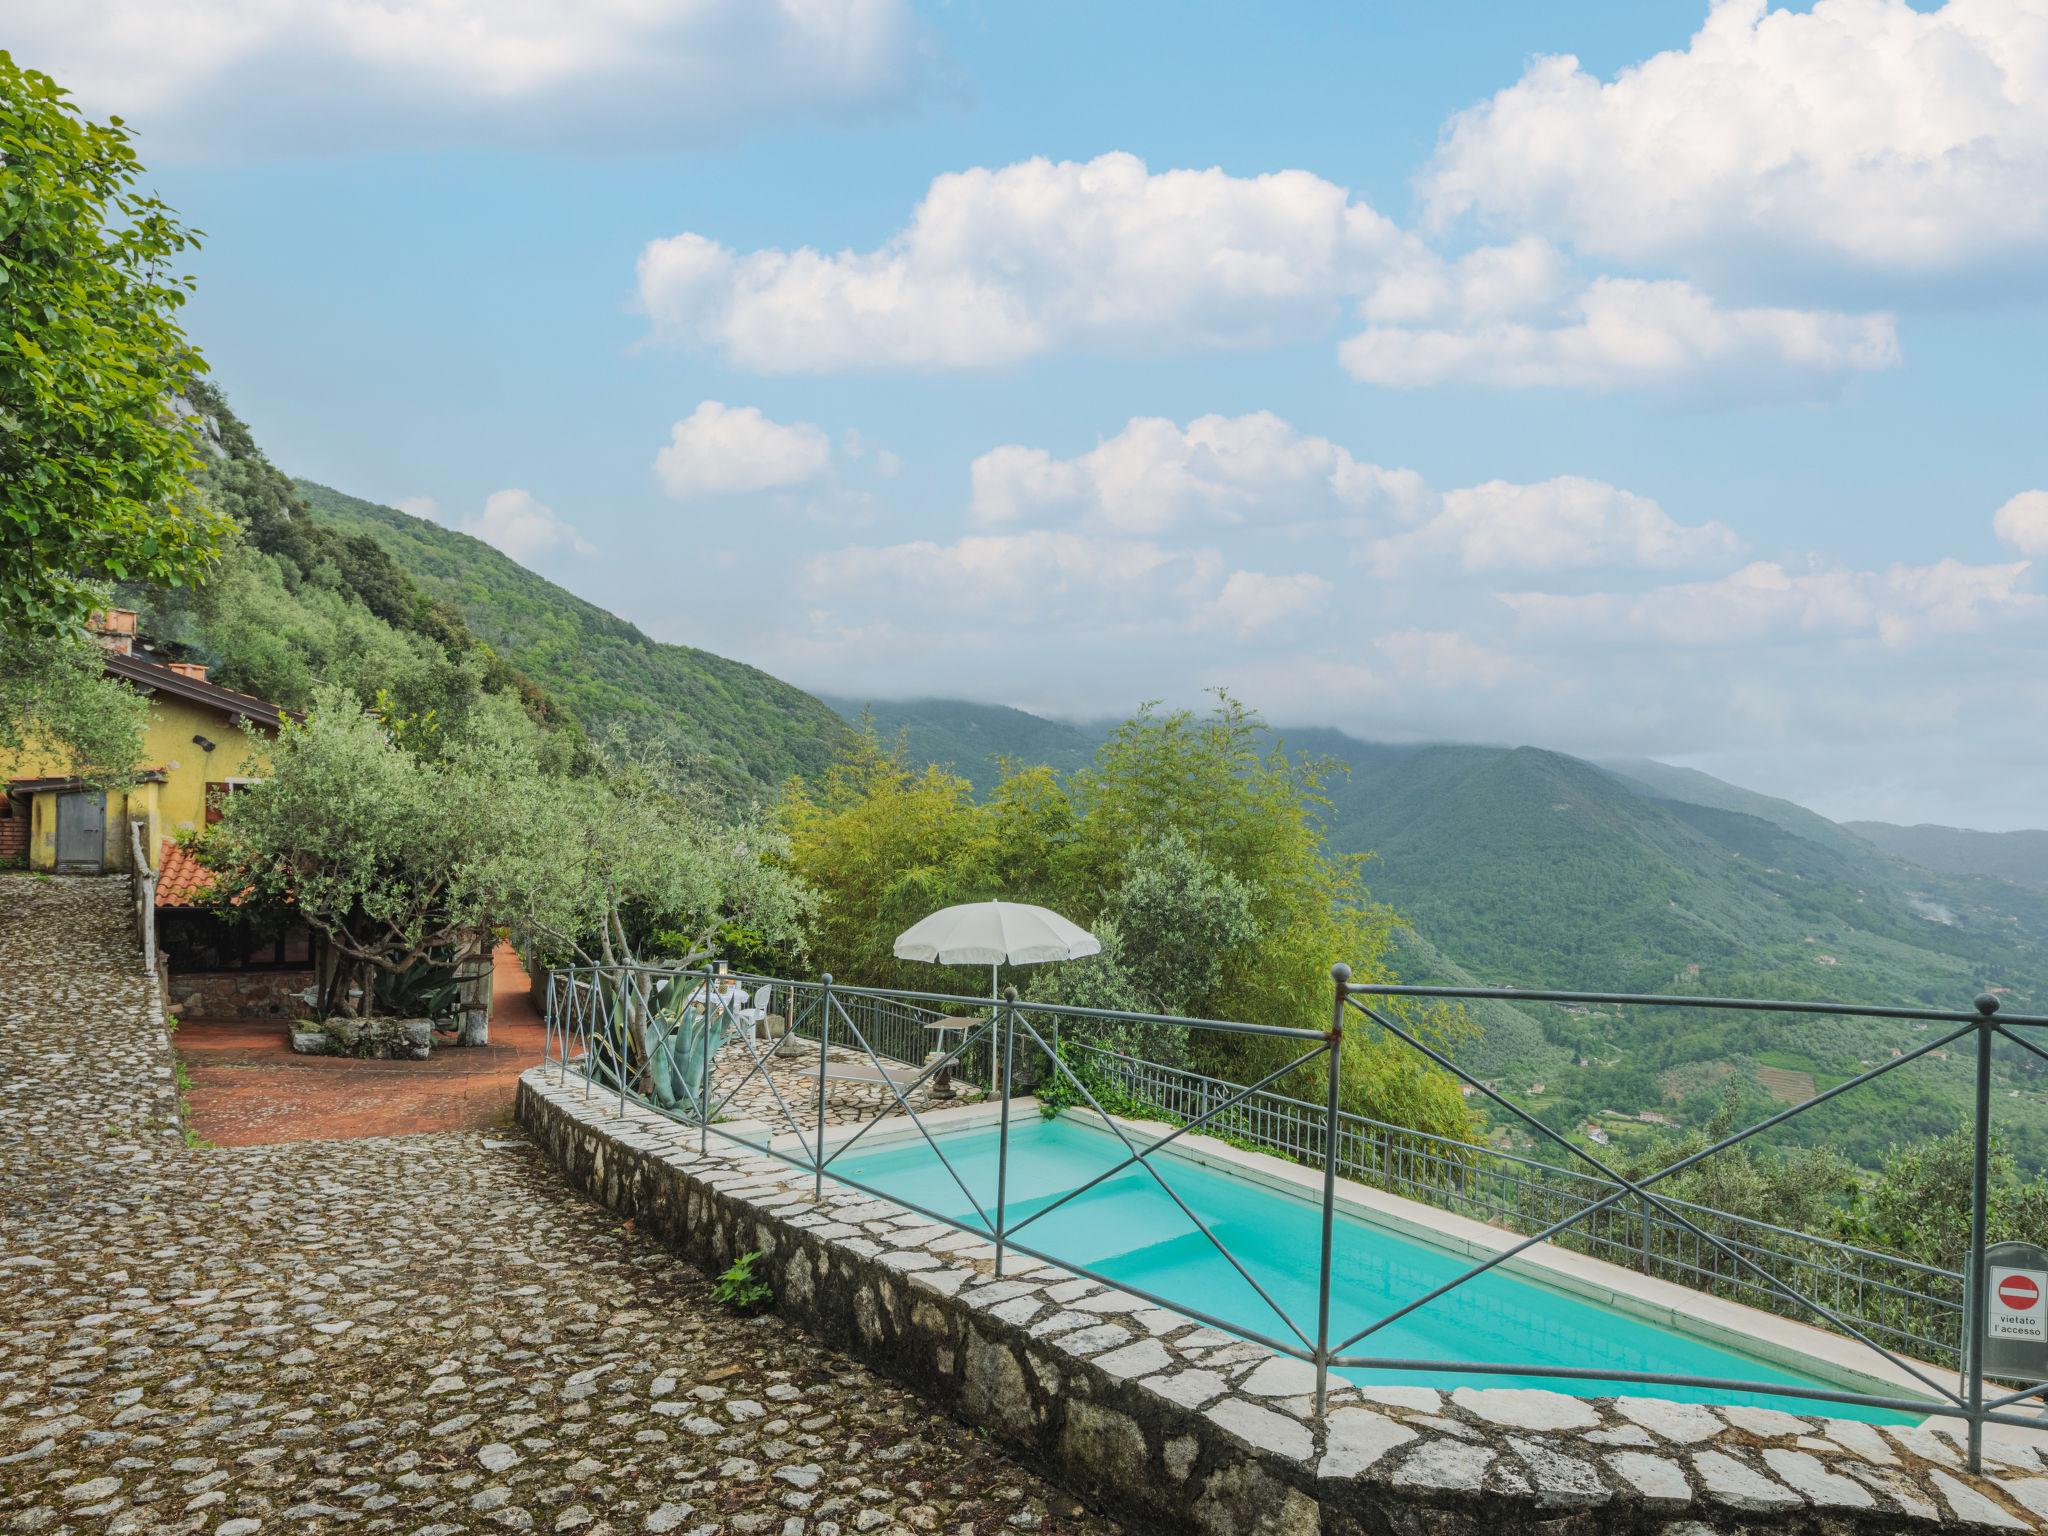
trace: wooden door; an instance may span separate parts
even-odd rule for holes
[[[59,795],[57,810],[56,869],[63,873],[101,873],[103,868],[105,824],[105,794],[97,791],[80,791]]]

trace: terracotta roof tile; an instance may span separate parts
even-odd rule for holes
[[[214,882],[214,873],[203,865],[188,847],[166,838],[161,843],[156,890],[156,905],[160,907],[197,907]]]

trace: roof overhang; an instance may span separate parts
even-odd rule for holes
[[[141,657],[108,652],[101,657],[105,673],[144,689],[205,707],[230,719],[243,719],[274,732],[286,718],[302,723],[304,714],[176,671],[166,664]]]
[[[106,786],[97,785],[77,776],[41,776],[9,779],[6,783],[6,792],[11,795],[31,795],[42,793],[79,791]],[[131,782],[166,782],[166,770],[159,768],[144,769],[132,776]]]

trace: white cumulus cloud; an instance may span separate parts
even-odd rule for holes
[[[811,423],[777,423],[752,406],[736,407],[706,399],[687,417],[673,424],[669,443],[658,452],[653,466],[665,491],[677,500],[790,488],[823,480],[832,466],[832,446],[826,433]]]
[[[2028,562],[1979,566],[1945,558],[1927,565],[1895,565],[1879,572],[1832,565],[1797,571],[1775,561],[1756,561],[1718,580],[1668,585],[1635,594],[1503,593],[1501,599],[1533,633],[1613,641],[1650,640],[1681,647],[1719,647],[1800,636],[1870,638],[1899,647],[1934,634],[1973,631],[1995,618],[2039,612],[2043,599],[2028,588]]]
[[[1301,623],[1319,613],[1332,590],[1330,582],[1309,572],[1277,575],[1241,570],[1232,572],[1214,598],[1215,611],[1240,639],[1249,639],[1267,632],[1299,627]]]
[[[1163,418],[1139,417],[1086,454],[1059,460],[1042,448],[1006,444],[981,456],[971,465],[972,513],[980,523],[1001,524],[1073,510],[1127,532],[1155,533],[1189,520],[1278,522],[1376,514],[1395,521],[1413,516],[1429,498],[1418,473],[1366,463],[1327,438],[1301,432],[1271,411],[1236,416],[1202,415],[1183,427]]]
[[[1216,169],[1151,171],[1134,155],[1110,152],[1085,163],[1033,159],[996,169],[978,168],[937,176],[906,227],[877,249],[829,254],[807,248],[739,252],[694,231],[650,243],[639,258],[639,295],[658,337],[716,349],[741,368],[770,373],[822,372],[849,368],[956,368],[1001,365],[1059,348],[1259,346],[1318,334],[1335,320],[1343,297],[1362,292],[1409,238],[1345,189],[1299,169],[1241,178]]]
[[[2048,254],[2048,6],[2041,0],[1957,0],[1926,10],[1899,0],[1819,0],[1808,10],[1772,9],[1762,0],[1718,0],[1687,48],[1661,53],[1602,82],[1567,55],[1538,58],[1517,82],[1452,120],[1421,186],[1437,222],[1471,212],[1489,227],[1546,233],[1603,258],[1761,271],[1788,257],[1881,274],[1943,274]]]
[[[1559,387],[1598,390],[1635,386],[1688,390],[1716,388],[1729,396],[1832,393],[1851,374],[1893,367],[1901,357],[1894,322],[1889,314],[1864,314],[1785,308],[1725,308],[1688,282],[1601,277],[1542,319],[1467,319],[1448,325],[1373,325],[1342,343],[1339,359],[1362,382],[1399,387],[1469,384],[1500,388]]]
[[[489,494],[480,513],[450,525],[491,545],[521,564],[530,564],[539,558],[562,552],[588,556],[596,552],[577,529],[524,489],[506,488]],[[432,508],[431,498],[419,498]]]
[[[1415,530],[1374,542],[1367,551],[1367,561],[1382,575],[1392,575],[1422,563],[1450,564],[1470,572],[1530,571],[1545,572],[1612,566],[1664,569],[1696,565],[1735,554],[1741,545],[1733,531],[1718,521],[1689,526],[1678,523],[1653,500],[1596,479],[1562,475],[1544,482],[1521,484],[1497,480],[1444,492],[1439,512]]]
[[[1739,385],[1758,376],[1782,375],[1791,393],[1827,392],[1847,373],[1889,366],[1898,358],[1891,317],[1781,308],[1725,308],[1687,282],[1607,278],[1576,282],[1562,253],[1532,237],[1446,259],[1335,184],[1299,169],[1241,178],[1215,169],[1151,171],[1135,156],[1114,152],[1086,162],[1029,161],[938,176],[904,228],[874,250],[735,249],[694,230],[648,243],[639,259],[638,292],[657,340],[715,350],[739,368],[774,374],[901,368],[934,370],[1001,366],[1051,352],[1267,347],[1326,335],[1348,307],[1368,322],[1340,351],[1345,366],[1361,382],[1405,386],[1471,381],[1501,387],[1609,388],[1633,384],[1672,385],[1705,374]]]
[[[2015,495],[2000,507],[1994,515],[1994,530],[1998,537],[2025,555],[2048,555],[2048,491],[2028,490]]]
[[[1392,674],[1406,681],[1451,692],[1495,689],[1528,674],[1527,664],[1458,631],[1406,628],[1393,630],[1376,637],[1374,646],[1389,662]]]
[[[929,69],[930,43],[905,0],[401,0],[16,0],[7,7],[7,44],[19,62],[54,74],[93,112],[118,112],[139,127],[154,150],[251,155],[288,150],[330,152],[437,142],[658,149],[806,114],[867,115],[911,100]]]
[[[1324,606],[1333,588],[1322,578],[1307,572],[1270,573],[1238,567],[1216,549],[1061,528],[970,535],[950,542],[927,540],[839,548],[808,561],[803,572],[805,633],[785,636],[798,667],[839,666],[850,651],[903,667],[908,675],[979,670],[988,685],[1033,685],[1092,666],[1104,646],[1181,663],[1193,650],[1234,658],[1236,646],[1273,647],[1300,633]],[[914,604],[876,603],[875,593],[917,593]]]
[[[1699,566],[1737,555],[1741,543],[1723,523],[1680,524],[1651,499],[1598,480],[1566,475],[1530,485],[1498,481],[1440,492],[1411,469],[1380,467],[1325,437],[1306,433],[1269,411],[1236,416],[1207,415],[1180,426],[1164,418],[1138,417],[1085,453],[1061,459],[1042,447],[1008,443],[978,457],[971,466],[972,516],[985,526],[1079,523],[1132,535],[1157,536],[1186,525],[1235,526],[1302,534],[1325,533],[1362,540],[1358,553],[1384,576],[1428,566],[1486,573],[1513,570],[1543,572],[1613,566],[1664,569]]]

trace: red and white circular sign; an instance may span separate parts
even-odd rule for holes
[[[2041,1300],[2041,1290],[2034,1280],[2025,1275],[2015,1273],[2006,1275],[1998,1284],[1996,1294],[1999,1301],[2009,1309],[2022,1312],[2031,1311]]]

